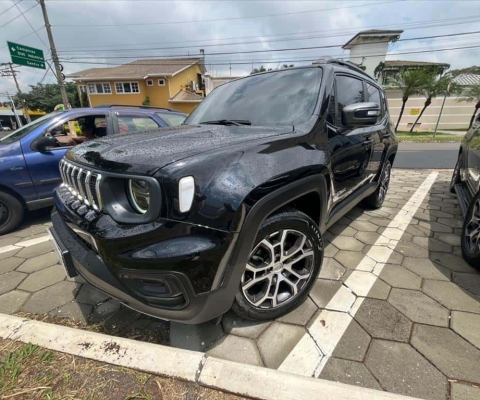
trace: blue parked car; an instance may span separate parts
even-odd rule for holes
[[[59,162],[71,147],[89,140],[119,133],[132,133],[154,129],[161,127],[181,125],[187,115],[174,110],[150,107],[118,106],[109,105],[92,108],[80,108],[47,114],[4,137],[0,138],[0,235],[10,232],[20,224],[23,218],[25,209],[34,210],[52,205],[53,190],[61,181],[59,169]]]

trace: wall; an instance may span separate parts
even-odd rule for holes
[[[453,129],[468,129],[469,122],[474,110],[475,102],[461,102],[461,97],[456,95],[451,97],[447,97],[440,121],[438,131]],[[416,130],[423,131],[434,130],[443,101],[443,97],[432,99],[432,104],[428,107],[420,120],[420,125],[417,124]],[[417,117],[417,115],[410,115],[411,110],[422,109],[425,101],[425,97],[415,95],[407,101],[400,125],[398,129],[402,131],[409,130]],[[392,120],[396,123],[402,104],[402,93],[398,90],[387,89],[386,92],[391,116]]]
[[[364,43],[353,45],[350,52],[349,60],[357,64],[363,64],[366,68],[365,72],[366,72],[373,77],[375,69],[381,61],[385,61],[385,57],[388,47],[388,41],[378,43],[382,39],[376,38],[378,39],[372,39],[376,43],[370,43],[366,42]],[[363,61],[362,57],[366,56],[370,56]],[[375,55],[371,58],[370,55]]]
[[[191,103],[169,103],[169,107],[187,114],[189,114],[201,103],[193,102]]]
[[[173,76],[168,79],[170,87],[170,92],[171,98],[180,90],[182,86],[184,87],[189,86],[192,80],[198,83],[198,76],[197,74],[201,73],[200,65],[196,64]]]

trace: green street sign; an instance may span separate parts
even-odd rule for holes
[[[11,57],[12,63],[25,66],[46,70],[44,55],[42,50],[11,42],[7,42],[7,43]]]

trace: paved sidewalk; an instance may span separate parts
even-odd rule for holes
[[[325,261],[318,280],[306,302],[297,310],[275,322],[257,323],[242,320],[229,312],[220,324],[208,323],[196,327],[156,320],[127,309],[85,284],[66,280],[62,267],[58,265],[48,242],[2,253],[1,248],[45,234],[45,219],[30,227],[0,238],[0,313],[27,313],[49,319],[66,318],[68,324],[83,325],[116,335],[132,337],[187,349],[202,351],[219,358],[277,369],[293,354],[297,352],[303,338],[323,326],[326,333],[325,339],[309,348],[312,359],[319,363],[312,375],[331,380],[423,398],[462,400],[480,398],[480,275],[461,258],[460,239],[462,216],[456,198],[447,191],[451,172],[441,171],[408,225],[391,226],[392,220],[400,220],[401,211],[431,171],[394,170],[390,189],[383,208],[375,211],[365,211],[357,206],[325,234]],[[343,310],[331,308],[333,297],[342,299],[338,306],[358,304],[350,320],[340,331],[333,317]],[[335,346],[325,350],[325,346],[335,335],[339,336]],[[367,284],[372,275],[377,277],[372,287]],[[384,245],[385,251],[370,250]],[[305,373],[298,367],[296,373]]]

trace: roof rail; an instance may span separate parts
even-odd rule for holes
[[[338,59],[330,59],[325,61],[325,63],[330,64],[337,64],[346,67],[364,75],[365,75],[370,78],[373,79],[372,77],[363,70],[357,65],[354,63],[349,61],[345,61]]]
[[[102,104],[104,105],[99,105],[92,108],[112,108],[116,107],[135,108],[153,109],[168,110],[166,111],[180,112],[180,111],[168,108],[162,107],[153,106],[137,105],[114,104],[113,104]]]

